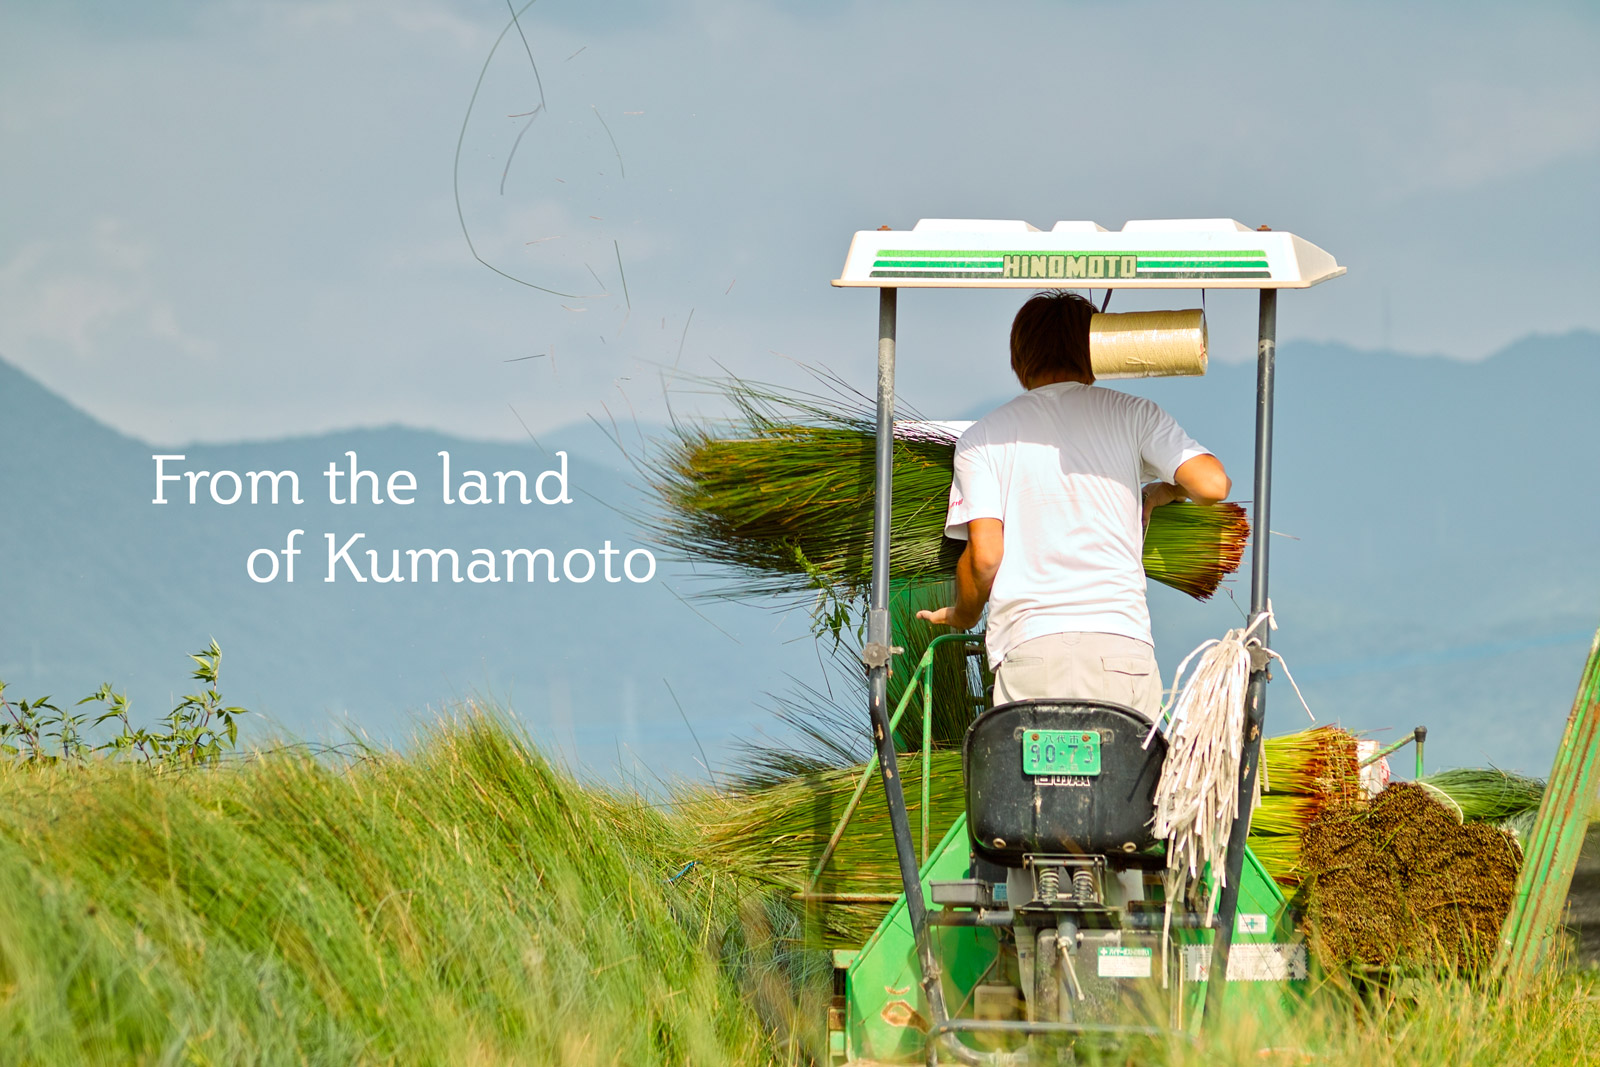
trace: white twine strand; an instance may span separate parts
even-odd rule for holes
[[[1146,749],[1163,725],[1169,748],[1154,797],[1153,835],[1167,841],[1166,912],[1163,928],[1163,959],[1168,956],[1172,905],[1185,897],[1209,866],[1213,880],[1204,911],[1206,925],[1211,927],[1226,876],[1226,845],[1238,808],[1238,777],[1243,754],[1246,702],[1253,647],[1283,665],[1282,658],[1252,635],[1263,622],[1275,630],[1270,605],[1246,627],[1228,631],[1224,638],[1205,641],[1182,661],[1174,677],[1173,694],[1144,741]],[[1250,803],[1252,815],[1260,799],[1262,776],[1258,774]],[[1284,664],[1284,671],[1309,716],[1310,710]],[[1180,680],[1197,655],[1201,658],[1186,682]]]

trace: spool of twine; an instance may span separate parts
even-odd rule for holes
[[[1165,376],[1196,376],[1205,374],[1207,363],[1207,334],[1203,311],[1199,309],[1097,314],[1092,316],[1090,328],[1090,349],[1093,372],[1097,380]]]

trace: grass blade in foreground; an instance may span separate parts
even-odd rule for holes
[[[0,1061],[34,1063],[359,1063],[766,1064],[783,1058],[785,1036],[823,1011],[797,993],[794,909],[785,898],[754,893],[736,873],[701,865],[667,881],[699,849],[684,825],[640,801],[578,786],[497,720],[477,714],[432,731],[409,757],[376,752],[349,766],[332,766],[295,751],[268,753],[246,764],[178,774],[107,764],[30,768],[0,767]]]
[[[825,1047],[798,1038],[806,1024],[819,1029],[827,1008],[828,970],[805,969],[819,955],[794,951],[797,921],[789,894],[752,889],[761,852],[727,865],[687,819],[634,797],[578,785],[496,721],[470,717],[431,731],[409,756],[370,751],[360,762],[331,766],[294,751],[270,753],[251,763],[158,774],[132,766],[0,767],[0,1061],[46,1065],[135,1063],[721,1065],[788,1067],[827,1061]],[[1558,1065],[1589,1062],[1600,1045],[1600,996],[1585,977],[1525,990],[1527,996],[1501,1001],[1467,982],[1425,976],[1407,985],[1404,1000],[1358,1000],[1331,982],[1277,1010],[1256,1007],[1188,1042],[1079,1057],[1085,1063],[1194,1067],[1249,1067],[1268,1061],[1335,1067]],[[732,807],[740,798],[698,795]]]

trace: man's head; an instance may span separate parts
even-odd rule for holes
[[[1049,290],[1038,293],[1024,304],[1014,319],[1010,336],[1011,366],[1025,390],[1054,382],[1075,381],[1092,384],[1094,380],[1089,350],[1090,320],[1095,311],[1093,304],[1078,294],[1060,290]]]

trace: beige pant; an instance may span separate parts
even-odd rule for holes
[[[1144,642],[1116,634],[1078,632],[1047,635],[1021,643],[1006,656],[995,675],[994,705],[1035,698],[1076,698],[1109,700],[1129,706],[1153,721],[1161,706],[1162,682],[1152,646]]]

